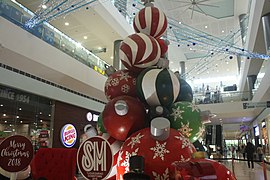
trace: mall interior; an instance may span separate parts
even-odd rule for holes
[[[137,162],[144,163],[144,173],[156,180],[178,179],[170,173],[180,173],[181,179],[216,179],[265,180],[270,177],[270,62],[270,0],[57,0],[0,0],[0,169],[0,179],[132,179],[129,172],[140,173],[131,170],[131,157],[136,157]],[[4,159],[11,160],[7,152],[18,152],[19,145],[11,147],[14,140],[9,140],[7,148],[7,139],[18,135],[30,140],[32,157],[5,164]],[[96,146],[89,145],[97,135]],[[183,148],[175,150],[180,140]],[[23,169],[15,170],[14,166],[21,166],[25,164]],[[140,144],[145,144],[140,148],[145,148],[144,152],[139,152]],[[226,176],[219,176],[219,172],[225,172]],[[254,161],[254,165],[249,165],[249,160]],[[105,155],[98,151],[103,148]],[[153,158],[147,157],[154,152]],[[181,174],[184,168],[187,174]],[[54,161],[55,165],[47,165]],[[111,152],[106,151],[107,145]],[[7,149],[15,147],[13,151]],[[251,146],[252,153],[248,152]]]

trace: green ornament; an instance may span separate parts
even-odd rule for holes
[[[98,134],[107,133],[104,127],[103,122],[102,113],[101,113],[98,118],[97,125],[96,124],[97,128]]]
[[[200,110],[196,105],[189,102],[181,101],[182,102],[177,102],[173,104],[170,110],[170,117],[169,119],[171,124],[171,128],[177,129],[179,131],[193,143],[194,142],[200,137],[202,136],[204,129],[202,125],[201,119],[200,116]]]

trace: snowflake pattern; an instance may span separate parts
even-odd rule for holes
[[[170,153],[170,151],[165,148],[167,142],[162,143],[164,144],[159,144],[158,140],[157,142],[156,140],[156,145],[155,147],[151,147],[150,150],[154,151],[154,154],[153,159],[156,159],[154,158],[159,157],[163,160],[164,160],[164,156],[166,153]]]
[[[128,94],[127,93],[129,92],[130,88],[128,84],[125,84],[121,86],[121,92]]]
[[[130,146],[131,144],[131,149],[137,144],[138,144],[142,143],[140,141],[140,139],[145,136],[140,134],[142,133],[137,134],[135,137],[131,137],[131,141],[129,142],[127,146]]]
[[[179,132],[179,136],[175,136],[175,138],[180,140],[181,142],[182,140],[182,146],[181,147],[182,149],[187,148],[189,148],[192,154],[193,152],[193,150],[192,145],[188,138],[187,138],[183,135],[180,133]]]
[[[120,150],[118,155],[117,162],[117,166],[120,166],[120,161],[124,160],[123,159],[122,156],[123,152],[124,151]]]
[[[191,158],[184,159],[186,158],[182,155],[180,157],[180,161],[178,162],[186,162],[190,161]]]
[[[170,115],[174,117],[174,121],[178,120],[176,119],[178,118],[183,119],[182,114],[182,113],[186,112],[181,110],[180,109],[179,105],[176,109],[172,109],[173,111]]]
[[[129,160],[131,156],[133,156],[137,155],[139,148],[136,148],[138,149],[134,149],[136,150],[130,153],[127,151],[126,152],[125,157],[126,155],[125,160],[121,163],[122,164],[120,165],[125,167],[125,173],[129,172]]]
[[[199,128],[199,132],[196,133],[196,135],[198,138],[203,136],[203,135],[205,131],[204,127],[202,126],[200,127]]]
[[[109,87],[110,86],[111,86],[112,77],[109,77],[106,82],[105,84],[105,88],[108,89]]]
[[[134,86],[135,84],[136,86],[136,78],[133,78],[133,82],[132,80]]]
[[[162,175],[161,175],[153,171],[152,170],[153,177],[154,175],[154,180],[169,180],[169,171],[168,167]]]
[[[119,79],[117,78],[113,78],[111,81],[111,85],[116,86],[118,86],[119,82]]]
[[[129,74],[129,72],[126,72],[126,73],[122,71],[121,70],[120,74],[117,74],[117,76],[118,76],[120,81],[124,79],[124,80],[128,82],[128,78],[132,78],[131,77]]]
[[[200,111],[198,107],[197,105],[196,107],[196,105],[192,103],[192,105],[191,103],[188,107],[192,108],[192,112],[197,111],[195,112],[199,112]]]
[[[191,133],[190,133],[193,129],[189,127],[189,122],[186,123],[188,124],[183,124],[181,121],[181,128],[178,129],[184,136],[189,137],[191,136]]]

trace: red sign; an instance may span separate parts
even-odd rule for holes
[[[0,147],[0,159],[1,159],[0,163],[0,167],[5,170],[9,172],[18,172],[26,168],[30,163],[33,157],[33,147],[31,141],[27,138],[23,136],[17,135],[6,138],[4,141],[1,142]]]
[[[88,139],[83,142],[80,146],[77,155],[77,162],[79,169],[81,172],[84,178],[94,180],[94,179],[98,180],[105,179],[109,174],[113,165],[113,161],[112,150],[111,150],[109,142],[102,137],[100,136],[96,136]]]

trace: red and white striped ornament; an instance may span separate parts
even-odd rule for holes
[[[146,7],[142,9],[135,15],[133,23],[134,30],[137,32],[143,33],[155,37],[153,38],[158,38],[162,36],[166,30],[167,26],[167,19],[164,13],[159,9],[155,7]]]
[[[101,136],[109,142],[112,152],[113,156],[113,166],[110,173],[107,177],[106,179],[111,180],[109,179],[114,180],[116,179],[117,167],[116,169],[117,165],[117,161],[120,149],[123,143],[123,142],[117,140],[112,137],[107,133],[103,133]]]
[[[140,72],[144,69],[151,66],[156,65],[161,55],[161,50],[159,45],[156,39],[152,37],[142,33],[137,33],[129,36],[124,39],[121,44],[119,58],[126,68],[133,72],[139,73]]]

